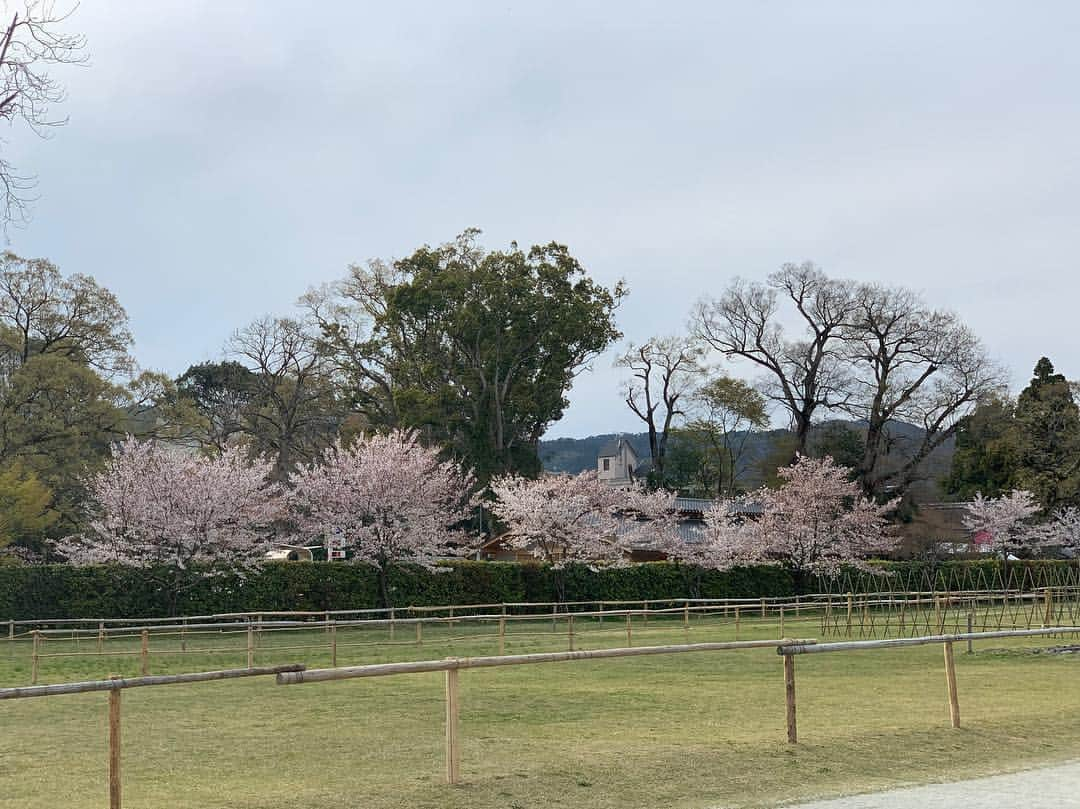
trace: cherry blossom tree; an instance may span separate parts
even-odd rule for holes
[[[1033,550],[1052,541],[1052,530],[1047,526],[1036,523],[1035,519],[1041,510],[1041,506],[1033,494],[1026,490],[1015,490],[996,498],[984,498],[979,491],[967,506],[962,521],[965,528],[974,533],[983,531],[990,541],[990,550],[1003,558],[1007,567],[1010,555]]]
[[[551,565],[555,571],[555,584],[560,600],[565,600],[565,579],[562,571],[569,564],[584,564],[592,568],[626,565],[628,555],[636,544],[646,544],[651,548],[665,549],[671,545],[677,526],[675,495],[661,490],[650,492],[638,487],[619,489],[601,482],[593,470],[576,475],[550,475],[535,479],[507,476],[493,480],[491,488],[497,499],[490,508],[509,527],[503,538],[509,547],[522,550]]]
[[[1080,508],[1073,506],[1067,506],[1055,510],[1047,530],[1048,532],[1047,538],[1048,544],[1058,545],[1075,553],[1080,552]]]
[[[743,521],[741,517],[740,500],[731,499],[716,502],[704,513],[704,523],[687,522],[681,532],[677,526],[666,534],[667,541],[664,547],[668,560],[679,567],[682,573],[689,595],[696,598],[702,596],[701,587],[704,571],[712,569],[726,569],[738,563],[734,555],[735,550],[740,547],[740,533],[743,529]]]
[[[833,575],[844,565],[860,566],[867,557],[895,548],[898,539],[889,536],[885,515],[895,507],[895,502],[877,504],[863,496],[859,484],[849,480],[850,469],[836,465],[830,456],[818,459],[799,456],[792,465],[777,470],[783,485],[776,489],[762,489],[748,498],[761,508],[761,516],[738,523],[732,514],[730,504],[720,503],[707,513],[705,519],[716,545],[715,562],[719,568],[740,564],[769,563],[783,564],[799,575]]]
[[[388,576],[390,566],[406,561],[432,568],[439,558],[457,553],[464,534],[454,526],[470,518],[476,500],[470,495],[475,486],[472,474],[455,462],[440,459],[438,450],[421,445],[415,432],[394,431],[388,434],[362,437],[347,445],[338,440],[327,452],[323,463],[303,468],[294,475],[290,501],[303,531],[342,538],[355,559],[377,567],[383,606],[392,606]]]
[[[182,582],[193,580],[182,573],[194,567],[205,569],[221,561],[237,567],[263,559],[268,543],[267,528],[279,516],[279,488],[267,482],[271,464],[261,460],[249,460],[239,448],[228,448],[216,457],[206,457],[130,437],[113,447],[107,466],[87,482],[93,513],[87,533],[61,540],[56,548],[74,564],[123,563],[149,569],[159,582],[171,588],[173,608]]]

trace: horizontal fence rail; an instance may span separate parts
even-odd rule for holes
[[[360,666],[285,672],[278,675],[277,684],[283,685],[428,672],[586,660],[755,648],[777,648],[787,644],[815,644],[815,639],[784,639],[776,640],[741,641],[621,648],[499,656],[488,656],[365,665]]]
[[[298,673],[304,670],[306,666],[299,664],[286,664],[288,665],[210,671],[128,678],[115,677],[105,680],[101,680],[43,685],[0,688],[0,700],[41,697],[69,694],[119,690],[142,687],[215,681],[257,676],[279,675],[285,673]]]

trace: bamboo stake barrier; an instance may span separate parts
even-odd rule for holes
[[[460,781],[460,730],[459,671],[463,669],[481,668],[666,654],[757,648],[781,648],[789,644],[812,644],[817,642],[811,639],[786,639],[673,645],[614,649],[587,650],[502,656],[494,656],[377,664],[349,667],[281,672],[277,677],[278,685],[287,685],[438,671],[445,671],[445,700],[446,722],[445,764],[446,781],[450,785]]]

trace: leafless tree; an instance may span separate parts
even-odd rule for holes
[[[249,431],[256,449],[271,453],[275,458],[273,477],[284,482],[300,462],[312,462],[332,440],[339,422],[339,409],[323,358],[315,338],[301,322],[288,318],[263,318],[236,332],[229,342],[228,352],[252,370],[259,404],[249,410]]]
[[[980,340],[953,313],[930,308],[919,294],[903,288],[867,284],[860,287],[856,299],[856,317],[843,329],[844,353],[851,365],[850,392],[843,405],[846,411],[866,424],[866,439],[862,461],[855,471],[866,495],[881,495],[890,485],[902,489],[915,478],[918,465],[936,448],[954,434],[959,420],[982,398],[1005,384],[1005,373],[988,355]],[[895,440],[889,429],[898,421],[923,428],[914,443],[885,464],[885,457]]]
[[[663,475],[668,440],[675,418],[684,414],[682,400],[692,388],[703,369],[700,362],[704,350],[698,343],[686,337],[656,337],[639,346],[631,346],[616,362],[617,366],[629,369],[632,375],[625,385],[624,394],[627,405],[645,424],[648,432],[651,458],[654,472]]]
[[[808,262],[801,264],[786,264],[763,283],[751,283],[738,278],[718,300],[700,302],[694,316],[695,333],[710,346],[727,357],[747,359],[764,373],[762,392],[788,412],[796,438],[796,452],[805,453],[810,429],[818,409],[841,405],[848,396],[847,364],[842,359],[840,333],[855,313],[856,287],[852,282],[830,279],[814,265]],[[803,329],[801,334],[789,337],[780,321],[787,315],[781,308],[782,303],[790,304]]]
[[[54,0],[24,0],[13,13],[7,1],[3,3],[3,11],[11,14],[10,21],[0,34],[0,117],[11,123],[22,120],[36,135],[45,136],[49,129],[66,123],[66,118],[54,117],[50,106],[62,102],[66,96],[64,89],[48,72],[51,66],[61,64],[81,64],[87,61],[85,36],[60,31],[77,7],[77,3],[66,11],[57,11]],[[28,215],[29,195],[34,185],[32,177],[20,175],[7,159],[0,157],[0,219],[5,225],[24,222]]]

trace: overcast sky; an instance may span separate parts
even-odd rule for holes
[[[620,326],[630,340],[681,330],[694,300],[721,290],[732,277],[762,278],[785,261],[813,260],[834,276],[905,283],[962,315],[1022,384],[1042,353],[1071,378],[1080,377],[1077,256],[1080,251],[1080,4],[1068,2],[653,2],[373,2],[325,0],[315,5],[269,0],[85,0],[68,27],[89,35],[92,65],[53,72],[69,88],[68,125],[43,142],[16,128],[6,135],[5,154],[40,180],[33,222],[10,235],[10,250],[57,261],[63,271],[89,273],[116,293],[131,315],[139,363],[177,375],[193,362],[218,358],[229,332],[266,313],[287,313],[306,288],[340,277],[349,262],[400,256],[476,225],[489,248],[554,240],[566,243],[595,278],[608,284],[625,277],[632,293],[618,314]],[[621,401],[611,353],[575,384],[568,413],[549,436],[578,436],[640,427]]]

